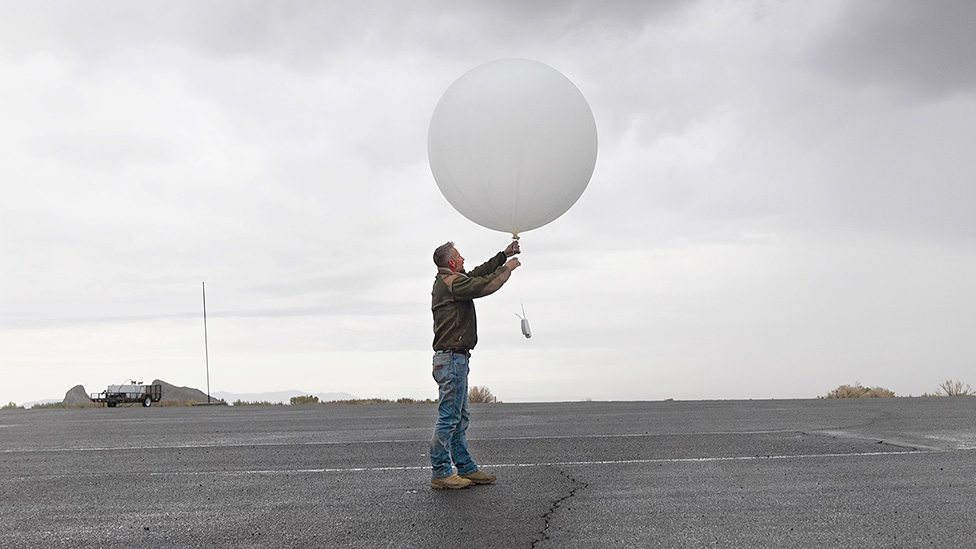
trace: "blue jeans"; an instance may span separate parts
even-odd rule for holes
[[[438,417],[430,446],[430,456],[433,478],[442,478],[453,474],[452,463],[457,469],[458,474],[466,474],[475,472],[478,468],[468,451],[465,433],[469,423],[468,400],[468,356],[464,354],[439,352],[433,356],[433,376],[439,387]]]

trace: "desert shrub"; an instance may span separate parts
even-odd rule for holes
[[[974,391],[970,385],[962,383],[961,381],[955,381],[950,379],[940,384],[935,393],[931,393],[925,392],[920,396],[925,397],[964,396],[976,396],[976,391]]]
[[[971,386],[960,381],[949,379],[939,385],[939,390],[936,394],[940,396],[971,396],[976,395]]]
[[[19,409],[24,409],[24,407],[23,406],[19,406],[14,402],[12,401],[7,404],[1,407],[0,406],[0,410]]]
[[[479,386],[474,386],[469,389],[468,400],[471,403],[491,403],[497,400],[487,387]]]
[[[858,381],[853,385],[841,385],[822,398],[865,398],[894,397],[894,392],[882,387],[876,387],[870,388],[862,386]]]
[[[239,399],[233,402],[232,406],[277,406],[284,404],[280,402],[260,401],[244,401]]]
[[[307,395],[305,396],[299,396],[291,397],[290,402],[291,405],[298,405],[319,404],[319,397],[312,395]]]

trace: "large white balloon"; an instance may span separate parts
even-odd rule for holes
[[[434,110],[428,133],[428,158],[435,181],[448,202],[464,216],[485,228],[517,234],[540,227],[564,214],[582,195],[592,176],[597,156],[597,133],[593,115],[583,95],[573,83],[558,71],[542,63],[523,59],[503,59],[483,64],[462,75],[446,91]]]

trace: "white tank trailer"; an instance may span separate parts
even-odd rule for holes
[[[115,407],[122,403],[140,403],[145,407],[149,407],[154,402],[160,402],[162,394],[162,387],[160,384],[148,385],[144,385],[140,383],[132,382],[119,385],[108,385],[106,390],[100,393],[94,393],[90,395],[90,399],[94,402],[99,403],[103,403],[110,407]]]

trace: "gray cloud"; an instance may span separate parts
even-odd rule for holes
[[[971,54],[976,44],[972,29],[976,19],[976,6],[963,0],[941,2],[936,6],[922,3],[901,0],[893,2],[863,2],[845,3],[835,23],[825,29],[817,47],[810,54],[809,60],[816,68],[852,85],[864,88],[873,86],[892,87],[922,99],[939,98],[959,93],[971,93],[976,82],[976,62]]]
[[[426,125],[440,95],[462,73],[490,59],[514,56],[545,61],[571,78],[587,97],[597,121],[601,149],[592,183],[574,208],[550,225],[523,235],[523,266],[502,291],[478,304],[485,344],[478,349],[480,380],[505,400],[593,398],[706,398],[811,396],[857,380],[918,394],[973,361],[959,331],[974,300],[972,154],[974,117],[967,5],[698,3],[495,2],[334,4],[209,2],[72,4],[33,2],[0,6],[0,106],[5,122],[0,138],[0,302],[1,402],[51,397],[27,393],[33,371],[73,386],[81,370],[95,386],[151,368],[144,377],[193,376],[200,362],[200,282],[206,280],[215,352],[241,389],[266,384],[269,370],[314,384],[305,388],[398,397],[425,395],[432,249],[453,238],[473,263],[504,247],[508,235],[481,230],[452,210],[436,189],[426,162]],[[626,391],[601,374],[607,367],[638,362]],[[522,339],[514,316],[524,303],[537,337]],[[342,366],[353,359],[376,374],[371,386]]]

